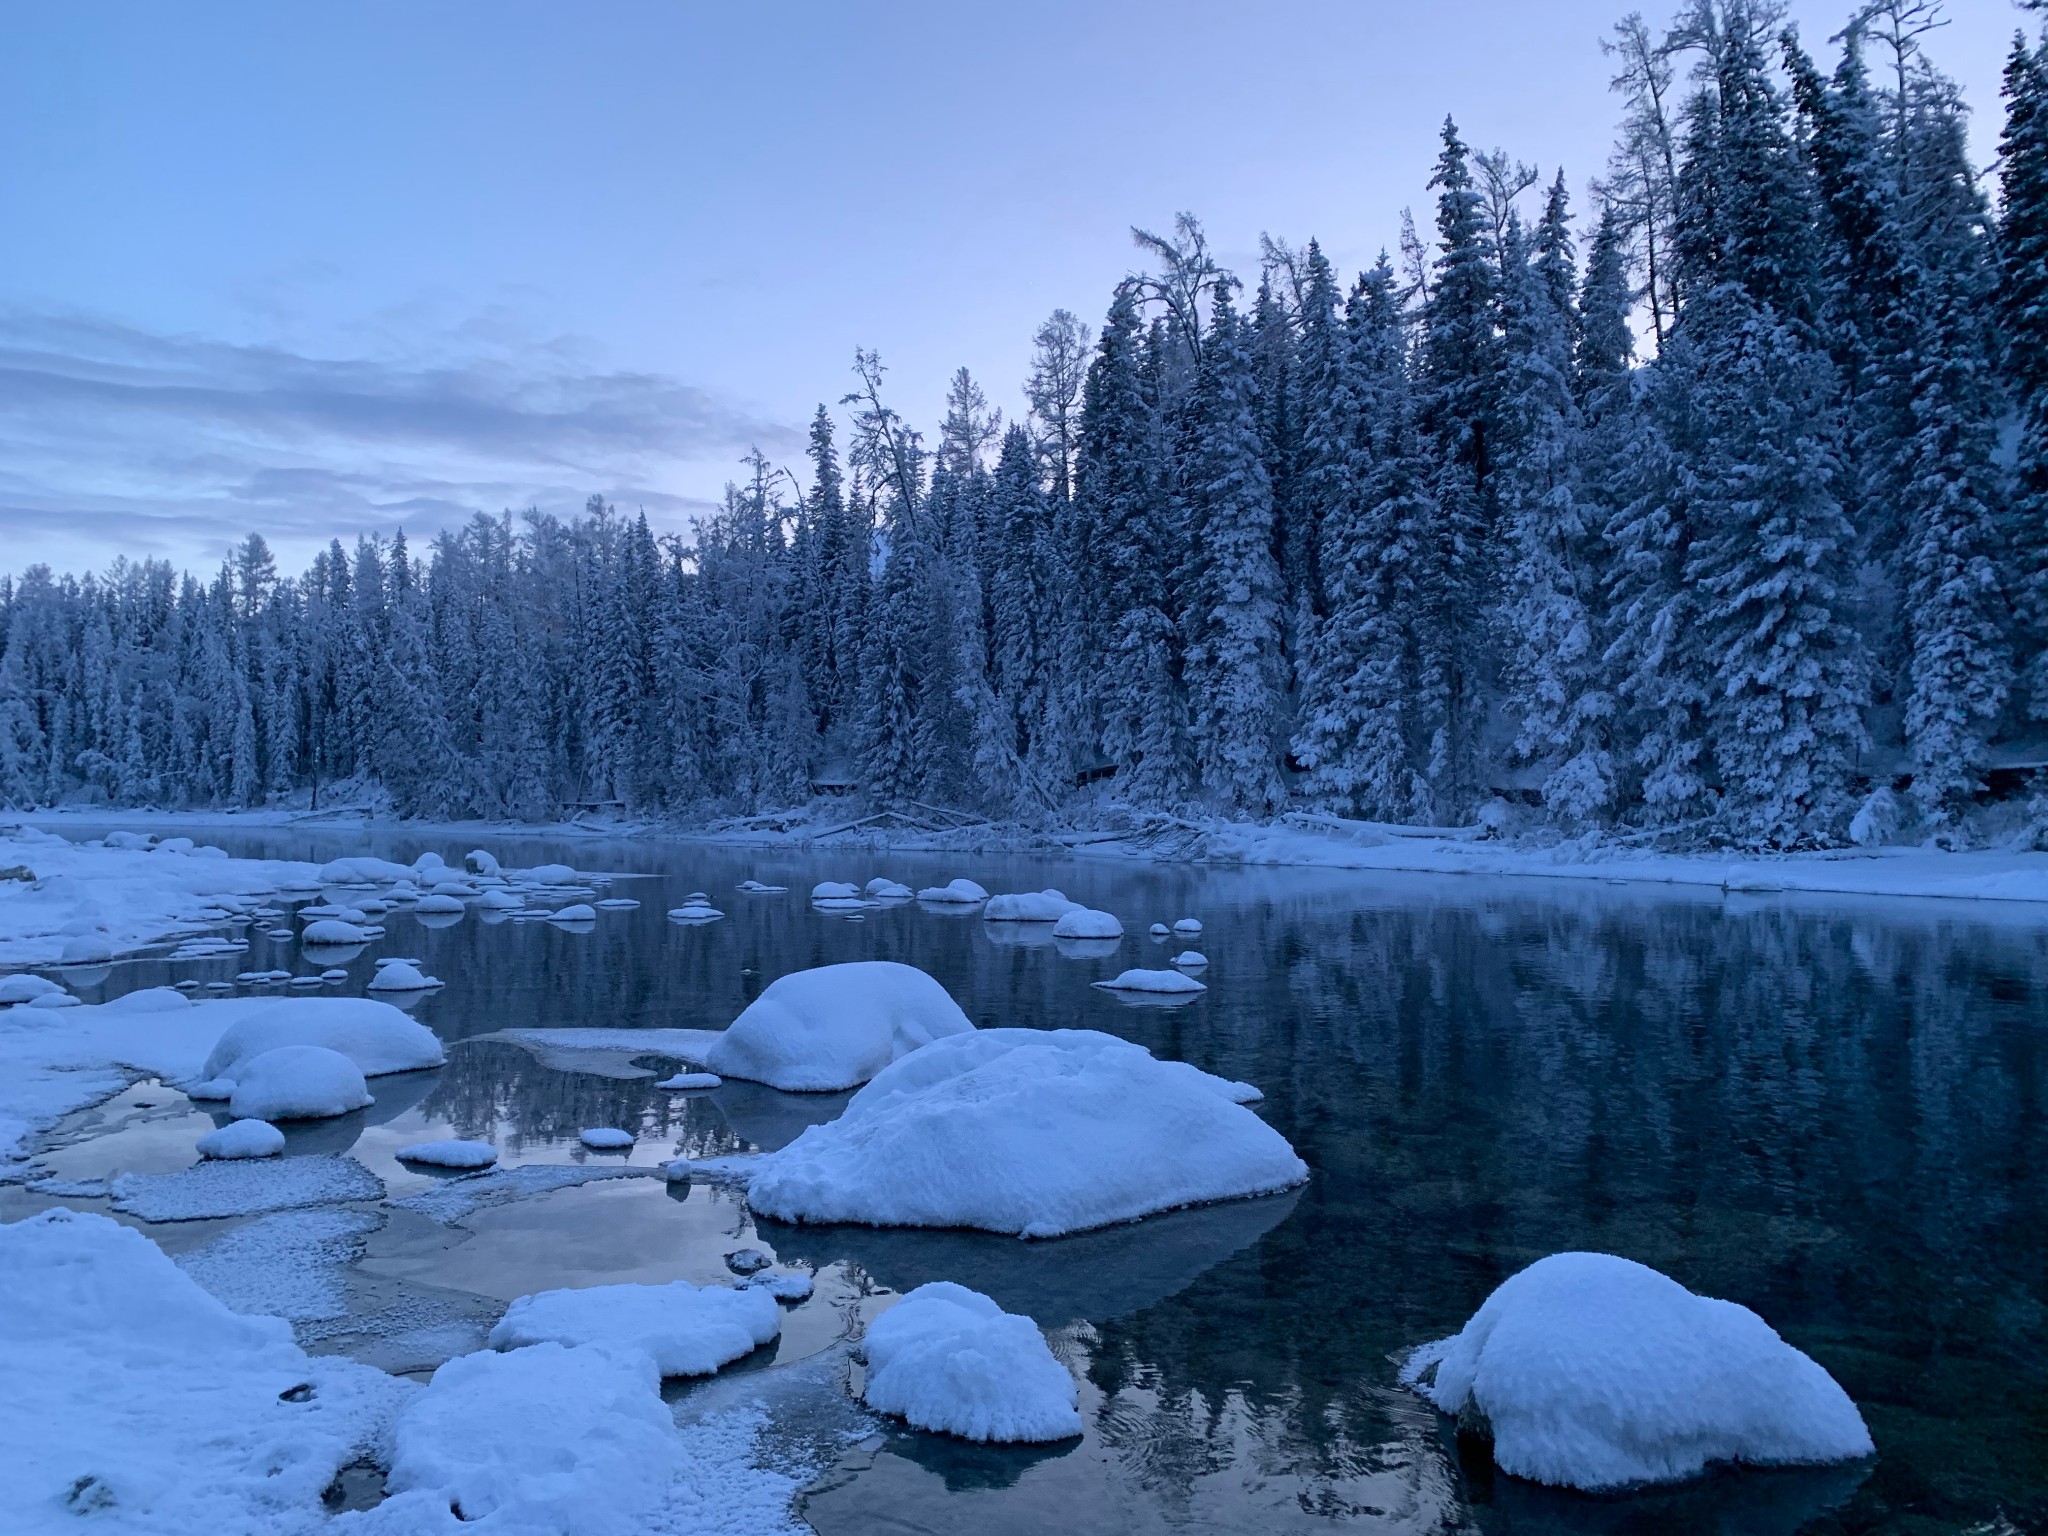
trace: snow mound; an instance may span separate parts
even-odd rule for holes
[[[1188,935],[1197,935],[1203,931],[1203,926],[1200,920],[1192,918],[1183,918],[1173,923],[1173,932]]]
[[[1205,984],[1177,971],[1128,969],[1111,980],[1095,982],[1091,984],[1101,989],[1166,994],[1187,994],[1205,992],[1207,988]]]
[[[786,893],[787,887],[766,883],[750,878],[740,882],[737,889],[752,894],[779,894]]]
[[[159,1175],[126,1174],[110,1184],[113,1208],[150,1223],[248,1215],[383,1197],[383,1182],[353,1158],[323,1155],[286,1158],[274,1163],[255,1161],[207,1161],[175,1173]]]
[[[991,897],[982,915],[985,921],[1036,922],[1058,922],[1070,912],[1084,910],[1079,903],[1071,902],[1060,890],[1049,888],[1039,892],[1002,894]]]
[[[572,903],[552,912],[550,920],[559,923],[594,922],[596,918],[596,910],[587,903]]]
[[[254,1056],[287,1045],[319,1045],[349,1057],[365,1077],[441,1066],[446,1058],[441,1042],[433,1033],[392,1005],[368,999],[297,998],[280,1000],[241,1019],[223,1033],[198,1074],[204,1079],[237,1079],[240,1064]]]
[[[859,900],[863,896],[860,888],[849,882],[827,882],[815,884],[809,896],[814,901],[832,901]]]
[[[488,1337],[493,1348],[508,1350],[550,1342],[565,1345],[598,1345],[612,1350],[637,1352],[651,1360],[662,1377],[708,1375],[778,1336],[782,1322],[772,1294],[718,1286],[700,1288],[681,1280],[665,1284],[624,1284],[548,1291],[517,1298]]]
[[[1494,1460],[1506,1472],[1550,1484],[1595,1490],[1689,1478],[1717,1461],[1771,1465],[1832,1463],[1871,1455],[1874,1448],[1859,1411],[1831,1376],[1744,1306],[1695,1294],[1654,1269],[1611,1255],[1573,1252],[1547,1256],[1499,1285],[1459,1334],[1418,1349],[1401,1378],[1446,1414],[1477,1407],[1491,1424]]]
[[[657,1083],[655,1087],[670,1090],[689,1090],[717,1088],[722,1085],[722,1078],[713,1073],[681,1073]]]
[[[459,896],[442,893],[433,893],[422,897],[415,903],[413,909],[416,913],[425,915],[444,914],[460,914],[465,911],[465,904]]]
[[[238,1119],[283,1120],[331,1118],[373,1104],[361,1071],[347,1055],[318,1045],[291,1045],[261,1053],[238,1064],[228,1108]]]
[[[864,895],[873,900],[899,900],[910,899],[914,894],[910,886],[882,877],[877,877],[867,882]]]
[[[637,909],[641,904],[637,899],[622,897],[603,898],[595,904],[598,908],[606,910],[628,910]]]
[[[401,1161],[465,1170],[486,1168],[495,1163],[499,1154],[491,1143],[470,1140],[448,1139],[413,1144],[399,1149],[395,1155]]]
[[[342,1468],[380,1440],[403,1401],[417,1390],[403,1380],[338,1357],[308,1358],[280,1318],[240,1316],[202,1289],[146,1237],[105,1217],[56,1209],[0,1228],[0,1355],[16,1388],[0,1395],[0,1444],[5,1444],[8,1475],[0,1481],[0,1529],[21,1533],[77,1529],[147,1533],[208,1532],[228,1536],[308,1536],[327,1527],[321,1495]]]
[[[916,893],[919,900],[945,904],[972,904],[989,900],[988,892],[980,885],[964,878],[956,878],[943,886],[923,888]]]
[[[864,1341],[867,1369],[863,1398],[875,1410],[902,1417],[915,1427],[984,1442],[1050,1442],[1078,1435],[1082,1428],[1075,1381],[1052,1353],[1037,1325],[1028,1318],[1005,1312],[987,1295],[941,1280],[919,1286],[868,1325]]]
[[[539,885],[564,886],[576,884],[579,879],[578,872],[569,866],[560,864],[544,864],[521,872],[526,880]]]
[[[917,968],[890,961],[863,961],[819,967],[782,976],[761,993],[707,1052],[703,1064],[714,1074],[762,1082],[787,1091],[835,1091],[860,1085],[902,1056],[936,1039],[974,1030],[974,1026],[938,981]]]
[[[487,850],[474,849],[465,855],[464,866],[471,873],[482,876],[495,877],[501,874],[501,866],[499,860]]]
[[[636,1138],[631,1132],[615,1128],[591,1128],[580,1131],[579,1139],[583,1145],[592,1149],[609,1151],[622,1150],[632,1147]]]
[[[1170,936],[1172,930],[1164,922],[1154,922],[1149,929],[1149,934],[1155,938],[1165,938]]]
[[[36,1009],[54,1009],[75,1007],[82,1005],[83,1000],[62,990],[41,994],[26,1001],[21,1007]]]
[[[262,1119],[247,1118],[236,1120],[200,1138],[195,1148],[203,1159],[247,1159],[272,1157],[281,1154],[286,1144],[284,1134],[273,1125]]]
[[[488,910],[501,911],[514,911],[523,910],[525,903],[519,896],[501,889],[492,889],[482,893],[478,900],[478,905]]]
[[[368,984],[367,990],[380,991],[422,991],[443,986],[439,979],[424,975],[415,964],[403,959],[379,964],[376,975]]]
[[[799,1272],[782,1272],[760,1271],[741,1280],[740,1285],[748,1289],[762,1291],[778,1300],[795,1303],[806,1300],[813,1294],[815,1286],[811,1275]]]
[[[322,918],[307,924],[301,935],[302,942],[308,946],[341,946],[365,943],[369,936],[362,926],[337,918]]]
[[[1172,963],[1176,966],[1187,968],[1205,968],[1209,963],[1206,955],[1194,950],[1187,950],[1173,957]]]
[[[1119,919],[1107,912],[1077,907],[1059,918],[1053,931],[1055,938],[1099,940],[1122,938],[1123,932]]]
[[[17,973],[0,978],[0,1005],[10,1005],[28,1002],[38,997],[64,991],[59,985],[45,978],[29,973]]]
[[[1277,1191],[1304,1182],[1308,1171],[1281,1135],[1238,1101],[1257,1092],[1182,1063],[1159,1061],[1140,1046],[1091,1030],[992,1029],[942,1038],[887,1067],[851,1100],[838,1120],[810,1128],[784,1149],[761,1156],[749,1187],[748,1202],[758,1213],[790,1221],[924,1227],[967,1227],[1045,1238],[1127,1221],[1161,1210]]]
[[[320,866],[317,872],[317,881],[324,886],[344,886],[366,884],[387,884],[409,880],[413,872],[411,867],[372,857],[357,856],[336,859]]]
[[[692,900],[677,908],[670,909],[667,914],[670,919],[680,923],[704,923],[717,920],[724,916],[723,912],[711,906],[706,902]]]

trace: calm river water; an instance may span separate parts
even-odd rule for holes
[[[460,855],[480,840],[510,866],[552,861],[642,876],[610,887],[643,902],[581,934],[476,916],[434,929],[402,914],[350,969],[358,991],[377,952],[416,956],[448,985],[413,1010],[453,1044],[513,1026],[723,1027],[768,980],[802,967],[863,958],[900,959],[935,974],[981,1025],[1096,1027],[1266,1091],[1261,1109],[1314,1170],[1305,1190],[1048,1244],[957,1234],[755,1226],[730,1192],[624,1178],[485,1210],[455,1230],[399,1213],[364,1241],[350,1309],[324,1343],[403,1370],[466,1346],[504,1299],[546,1285],[714,1277],[734,1239],[756,1241],[821,1278],[771,1360],[677,1396],[781,1392],[821,1472],[802,1509],[822,1534],[1390,1531],[1788,1533],[2048,1530],[2048,913],[2020,906],[1721,897],[1653,887],[1162,867],[1105,860],[756,853],[682,845],[254,830],[210,839],[239,854],[325,859],[343,853]],[[1824,1472],[1729,1472],[1678,1491],[1596,1501],[1494,1477],[1395,1376],[1405,1350],[1456,1329],[1501,1278],[1566,1248],[1622,1253],[1755,1310],[1834,1373],[1864,1410],[1880,1451],[1873,1464]],[[634,1161],[782,1143],[844,1102],[740,1086],[678,1100],[639,1078],[570,1070],[506,1043],[476,1041],[369,1112],[298,1134],[305,1150],[351,1149],[401,1193],[429,1182],[390,1160],[396,1146],[434,1132],[495,1137],[509,1161],[578,1162],[581,1126],[641,1125]],[[1083,1381],[1083,1439],[1034,1451],[987,1449],[863,1422],[846,1409],[844,1344],[886,1292],[956,1278],[1036,1317]],[[1111,953],[1069,954],[1042,928],[998,932],[975,916],[905,905],[850,921],[809,910],[811,883],[878,874],[921,886],[965,874],[995,891],[1053,887],[1122,917],[1128,936]],[[1128,1007],[1089,982],[1186,947],[1145,937],[1149,923],[1198,916],[1210,992],[1185,1008]],[[191,1111],[180,1103],[67,1150],[69,1175],[189,1162]],[[250,954],[223,962],[119,965],[89,996],[296,962],[291,947],[255,937]],[[684,929],[664,916],[689,890],[709,891],[726,920]],[[783,896],[741,896],[745,877],[790,886]]]

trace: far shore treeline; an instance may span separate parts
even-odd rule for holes
[[[1954,837],[1994,762],[2021,760],[2048,718],[2048,45],[2015,40],[1996,175],[1981,179],[1968,158],[1965,103],[1930,55],[1938,12],[1927,0],[1880,0],[1817,59],[1766,0],[1693,0],[1665,31],[1631,16],[1613,38],[1621,133],[1587,206],[1572,207],[1565,180],[1469,145],[1446,121],[1424,226],[1363,274],[1335,272],[1318,247],[1267,240],[1258,272],[1222,271],[1193,217],[1139,239],[1143,259],[1094,328],[1061,309],[1038,330],[1025,418],[1005,426],[963,368],[935,433],[919,434],[894,411],[878,357],[861,353],[840,416],[820,407],[803,464],[753,460],[717,515],[669,537],[595,499],[581,517],[483,515],[419,548],[399,536],[331,545],[302,576],[282,578],[256,535],[211,579],[123,559],[87,577],[35,569],[0,583],[0,802],[240,806],[354,795],[418,815],[547,818],[576,801],[691,819],[801,804],[827,779],[879,805],[918,799],[1042,825],[1101,805],[1259,818],[1296,806],[1385,821],[1462,824],[1499,796],[1565,831],[1636,828],[1682,842],[1795,847],[1903,830]]]

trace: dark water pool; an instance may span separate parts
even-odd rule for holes
[[[804,1514],[822,1533],[1258,1531],[1713,1532],[2048,1531],[2048,915],[2015,906],[1713,897],[1650,887],[1170,868],[1104,861],[761,854],[673,845],[486,840],[508,864],[555,860],[649,876],[614,888],[644,901],[581,934],[475,917],[433,930],[396,914],[374,952],[415,955],[448,985],[413,1010],[452,1042],[515,1026],[722,1026],[775,975],[857,957],[905,960],[938,975],[980,1024],[1098,1027],[1266,1091],[1262,1111],[1314,1169],[1304,1191],[1042,1245],[981,1236],[760,1227],[779,1257],[821,1271],[821,1308],[935,1278],[959,1279],[1037,1317],[1082,1378],[1087,1434],[1066,1446],[1013,1452],[888,1430],[847,1449],[808,1496]],[[1577,1247],[1623,1254],[1753,1308],[1836,1375],[1864,1410],[1880,1451],[1873,1464],[1824,1472],[1726,1473],[1674,1492],[1599,1500],[1555,1494],[1499,1476],[1394,1380],[1405,1350],[1455,1329],[1499,1280],[1543,1254]],[[525,1050],[485,1043],[463,1048],[405,1113],[510,1145],[556,1146],[590,1123],[643,1123],[649,1157],[782,1141],[836,1106],[738,1086],[678,1104],[643,1079],[554,1070]],[[849,921],[812,912],[803,898],[812,882],[880,874],[923,885],[964,873],[996,891],[1052,886],[1122,916],[1128,935],[1110,956],[1067,954],[1042,930],[994,933],[976,917],[905,906]],[[575,1208],[631,1240],[584,1231],[584,1281],[694,1274],[702,1255],[663,1223],[754,1230],[736,1202],[664,1200],[651,1181]],[[1145,937],[1149,923],[1198,916],[1210,992],[1183,1008],[1131,1008],[1087,983],[1187,946]],[[453,862],[478,839],[256,831],[212,838],[237,853],[316,858],[437,848]],[[521,1243],[547,1245],[547,1230],[479,1235],[468,1259],[415,1265],[443,1286],[518,1293]],[[102,991],[263,966],[261,939],[249,956],[205,966],[122,965]],[[726,920],[680,929],[663,915],[690,889],[710,891]],[[733,888],[749,875],[792,887],[787,896],[744,897]]]

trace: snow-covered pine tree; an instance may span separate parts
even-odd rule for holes
[[[1232,303],[1228,282],[1216,286],[1192,405],[1192,449],[1180,473],[1191,516],[1191,545],[1201,553],[1187,596],[1186,684],[1193,718],[1195,754],[1201,787],[1214,803],[1230,811],[1269,815],[1286,798],[1276,754],[1277,702],[1282,681],[1280,572],[1274,556],[1274,503],[1259,415],[1252,338]]]

